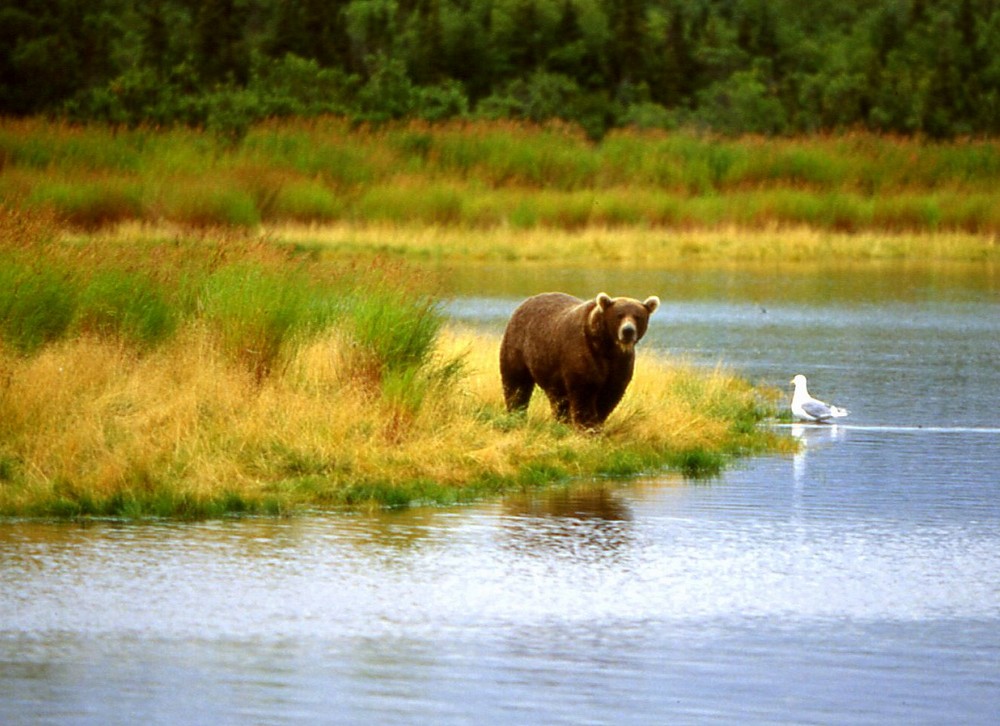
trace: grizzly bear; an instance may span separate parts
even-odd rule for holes
[[[527,409],[535,384],[547,394],[556,418],[584,429],[596,428],[602,424],[619,403],[634,373],[634,346],[646,333],[649,317],[659,306],[659,297],[651,296],[643,302],[627,297],[612,298],[602,292],[592,300],[584,301],[564,293],[543,293],[527,299],[515,310],[505,330],[500,349],[500,371],[506,405],[511,412]]]

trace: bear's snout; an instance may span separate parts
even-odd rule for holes
[[[619,342],[624,345],[633,345],[637,340],[637,335],[638,331],[635,322],[631,319],[625,319],[621,324],[619,328],[618,335]]]

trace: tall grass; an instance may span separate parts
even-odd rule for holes
[[[91,236],[69,243],[63,242],[55,225],[32,221],[31,214],[0,209],[0,339],[17,352],[32,354],[44,345],[81,335],[113,338],[141,350],[168,342],[181,325],[207,327],[232,359],[241,361],[259,382],[266,377],[291,349],[335,327],[347,333],[377,368],[393,371],[422,368],[441,322],[437,309],[427,295],[408,286],[401,272],[377,266],[364,269],[319,264],[307,254],[286,250],[251,236],[232,235],[213,240],[204,238],[121,240]]]
[[[227,225],[247,227],[284,222],[434,224],[479,228],[503,226],[575,229],[588,225],[685,227],[804,225],[820,229],[852,231],[958,231],[994,235],[1000,228],[1000,144],[992,140],[962,140],[944,143],[861,134],[775,139],[752,137],[733,139],[694,134],[616,131],[596,145],[571,128],[491,122],[354,127],[339,118],[260,123],[236,147],[194,130],[114,129],[30,120],[0,120],[0,201],[13,206],[50,209],[70,224],[91,229],[125,221],[172,222],[197,227]]]
[[[69,328],[74,316],[77,291],[59,272],[35,267],[24,262],[6,261],[0,268],[0,320],[2,324],[3,338],[20,350],[31,351],[48,342],[61,338]]]
[[[169,298],[153,278],[144,273],[113,269],[97,270],[81,285],[75,297],[76,308],[72,320],[80,333],[104,336],[119,336],[143,348],[154,346],[166,340],[174,333],[179,321],[179,312],[171,306]]]
[[[84,337],[61,340],[26,358],[0,347],[0,409],[0,516],[201,517],[248,513],[282,514],[327,507],[401,506],[415,502],[452,503],[574,479],[601,476],[627,477],[672,466],[691,475],[713,474],[732,456],[782,447],[782,441],[755,426],[769,406],[759,393],[724,371],[708,373],[651,357],[641,359],[633,390],[600,435],[580,433],[554,422],[543,401],[534,402],[526,418],[510,417],[503,409],[495,365],[498,339],[445,330],[435,341],[432,360],[463,360],[462,370],[427,383],[421,402],[401,402],[392,395],[374,396],[349,365],[352,344],[333,331],[295,349],[284,368],[258,384],[244,366],[230,357],[207,329],[185,325],[171,341],[140,357],[108,340]]]
[[[199,293],[198,304],[203,319],[219,333],[224,348],[233,356],[244,360],[258,381],[267,376],[278,361],[283,348],[296,337],[322,330],[330,325],[336,309],[329,295],[315,298],[312,287],[299,270],[281,271],[266,270],[254,263],[242,262],[221,267],[207,276]]]

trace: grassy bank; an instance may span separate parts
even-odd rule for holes
[[[206,517],[234,513],[282,513],[329,507],[398,506],[417,501],[449,503],[580,477],[624,477],[668,467],[695,474],[716,472],[729,457],[788,445],[754,425],[773,409],[768,396],[725,371],[703,372],[673,361],[644,356],[630,394],[600,435],[583,434],[554,423],[540,396],[524,419],[504,412],[496,366],[498,339],[446,328],[444,319],[411,270],[379,263],[351,264],[234,233],[126,240],[98,235],[66,240],[46,217],[7,212],[0,221],[0,516]]]
[[[672,467],[694,476],[716,473],[731,456],[777,449],[787,444],[754,426],[769,408],[749,385],[724,372],[707,373],[668,361],[643,358],[631,392],[600,435],[582,434],[554,422],[540,399],[523,420],[503,411],[495,367],[496,340],[447,330],[434,348],[434,360],[462,360],[462,371],[427,383],[416,401],[411,390],[390,386],[374,392],[362,373],[342,363],[351,353],[338,335],[323,336],[295,350],[280,373],[258,384],[206,331],[190,328],[152,353],[140,356],[116,342],[88,337],[63,341],[27,359],[5,352],[0,359],[4,380],[0,401],[4,415],[0,470],[0,514],[7,516],[211,517],[234,513],[282,514],[329,507],[402,506],[417,502],[455,503],[578,478],[625,477]]]
[[[803,227],[832,233],[996,235],[1000,228],[1000,145],[993,141],[927,142],[860,134],[779,139],[724,139],[684,133],[666,134],[619,131],[595,145],[570,129],[487,122],[354,128],[338,118],[257,124],[237,146],[199,131],[79,127],[36,120],[0,120],[0,201],[17,208],[48,209],[72,225],[91,229],[127,221],[190,226],[228,225],[254,227],[261,224],[432,225],[481,230],[497,229],[578,231],[585,228],[728,229],[766,230]]]
[[[848,233],[804,227],[763,229],[732,227],[669,230],[644,227],[588,227],[580,230],[495,228],[474,231],[447,225],[354,225],[344,224],[317,226],[289,224],[269,229],[269,237],[287,244],[349,258],[379,254],[419,262],[486,262],[656,270],[701,264],[716,267],[732,265],[777,264],[799,268],[840,263],[899,262],[922,264],[1000,262],[1000,244],[996,236],[953,232],[921,233],[860,232]],[[126,225],[114,234],[129,238],[160,234],[159,230]]]

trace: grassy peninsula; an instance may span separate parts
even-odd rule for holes
[[[334,506],[397,506],[417,502],[451,503],[579,477],[625,477],[670,466],[692,474],[716,472],[729,456],[779,448],[782,441],[755,426],[774,402],[726,371],[705,372],[674,362],[644,356],[630,395],[601,434],[585,434],[555,423],[540,396],[525,418],[505,413],[495,364],[499,339],[450,327],[412,269],[387,261],[344,262],[237,231],[216,230],[173,238],[122,241],[114,236],[67,237],[50,218],[6,209],[0,221],[0,516],[206,518],[234,513],[280,514]]]

